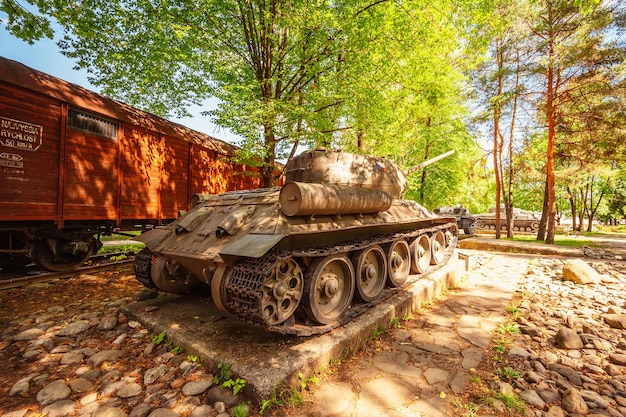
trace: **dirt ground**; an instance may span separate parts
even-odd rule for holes
[[[52,306],[62,305],[66,306],[74,303],[101,302],[128,297],[134,298],[143,288],[141,284],[135,280],[131,268],[123,270],[104,272],[94,276],[72,278],[45,285],[37,285],[26,288],[11,289],[0,292],[0,332],[9,327],[9,323],[19,323],[24,317],[37,312],[42,312]],[[329,367],[320,378],[340,380],[346,376],[345,369],[349,368],[351,361],[355,360],[361,355],[373,355],[388,348],[391,343],[383,333],[379,338],[372,340],[361,350],[350,357]],[[12,385],[25,371],[18,368],[8,341],[0,339],[0,360],[5,366],[0,367],[0,386],[3,387],[0,397],[11,388]],[[581,237],[581,239],[592,240],[597,246],[593,249],[602,249],[614,255],[619,255],[626,259],[626,235],[607,235],[599,237]],[[278,416],[301,416],[312,415],[307,412],[306,392],[304,392],[304,405],[298,408],[285,407],[263,414]],[[478,370],[486,379],[494,368],[488,361],[484,361]],[[481,396],[481,393],[468,391],[465,395],[465,401],[470,402]],[[454,290],[448,295],[454,298]]]

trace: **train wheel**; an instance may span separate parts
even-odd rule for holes
[[[408,243],[404,240],[397,240],[387,246],[386,252],[388,261],[388,280],[391,286],[400,287],[407,279],[410,271],[411,263],[410,249]]]
[[[427,235],[421,235],[410,245],[411,257],[411,272],[418,274],[422,274],[426,272],[430,264],[431,258],[431,247],[429,239]]]
[[[324,258],[317,259],[310,264],[307,270],[304,288],[304,309],[310,319],[321,324],[329,324],[338,321],[350,305],[354,292],[354,272],[352,264],[345,255],[331,255]]]
[[[85,262],[97,251],[99,241],[95,240],[79,242],[84,245],[84,250],[74,248],[76,242],[69,242],[64,240],[51,238],[43,238],[35,243],[32,255],[33,260],[39,268],[56,272],[66,272],[71,271],[79,267]],[[64,247],[69,246],[73,248],[69,250]]]
[[[170,260],[161,256],[157,256],[152,263],[151,272],[152,280],[157,288],[168,293],[180,294],[188,292],[194,288],[197,285],[198,281],[181,267],[177,262]]]
[[[432,254],[430,262],[433,265],[437,265],[442,262],[445,256],[446,247],[447,247],[445,236],[442,231],[438,231],[431,236],[431,252]]]
[[[275,325],[280,324],[287,320],[294,312],[299,304],[303,294],[304,284],[304,279],[302,270],[295,260],[288,258],[279,261],[274,268],[270,276],[263,282],[263,295],[261,301],[261,311],[263,316],[263,320],[269,325]]]
[[[366,302],[371,302],[378,296],[383,289],[385,285],[387,274],[387,267],[386,256],[380,245],[376,245],[362,250],[353,255],[352,261],[355,268],[356,280],[356,293],[359,298]]]

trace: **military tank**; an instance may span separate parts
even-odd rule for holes
[[[541,214],[516,208],[513,208],[513,231],[530,232],[534,232],[538,230],[540,222]],[[496,211],[495,207],[489,207],[489,213],[476,214],[476,227],[479,229],[490,230],[494,230],[497,228],[496,223]],[[501,230],[506,231],[506,217],[505,208],[501,207],[500,211],[501,215],[500,224]]]
[[[451,151],[404,171],[387,159],[338,151],[319,149],[305,152],[287,162],[284,186],[278,188],[236,191],[218,195],[195,195],[193,208],[173,223],[142,234],[138,239],[147,246],[136,258],[134,266],[137,279],[147,287],[171,293],[187,293],[200,283],[209,284],[213,301],[219,309],[271,331],[302,336],[325,333],[347,322],[407,285],[410,273],[425,275],[446,264],[454,252],[458,235],[456,219],[437,216],[414,201],[402,199],[409,174],[450,155]]]
[[[476,217],[472,215],[468,209],[459,204],[451,207],[449,206],[443,206],[435,209],[434,212],[435,214],[446,217],[451,216],[455,216],[459,229],[463,230],[466,235],[472,235],[475,233],[476,221]]]

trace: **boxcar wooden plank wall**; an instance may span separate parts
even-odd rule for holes
[[[163,219],[177,219],[179,211],[187,211],[189,207],[188,203],[191,198],[189,186],[190,143],[178,138],[166,136],[163,158],[164,162],[164,167],[161,188],[161,211]]]
[[[116,226],[168,222],[176,218],[180,210],[188,210],[192,195],[198,193],[221,193],[232,190],[259,187],[260,179],[234,173],[253,169],[228,162],[236,148],[208,136],[114,101],[82,88],[0,57],[0,222],[32,220],[57,222],[57,227]]]
[[[67,129],[65,168],[66,175],[65,179],[64,194],[63,216],[65,220],[83,220],[87,219],[108,220],[116,220],[116,214],[117,198],[116,194],[117,184],[118,143],[115,141],[84,133],[71,129]]]
[[[0,84],[0,161],[0,216],[20,220],[55,220],[57,213],[57,200],[60,127],[61,103],[44,95],[26,92],[12,86]]]
[[[124,137],[122,143],[123,150],[122,169],[122,196],[121,215],[122,219],[159,219],[161,181],[163,142],[160,136],[142,129],[127,126],[124,130]]]

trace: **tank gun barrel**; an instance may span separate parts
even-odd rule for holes
[[[416,171],[420,170],[439,161],[440,160],[447,157],[451,155],[456,152],[454,150],[450,150],[450,151],[430,159],[412,167],[405,171],[405,174],[407,177]]]

